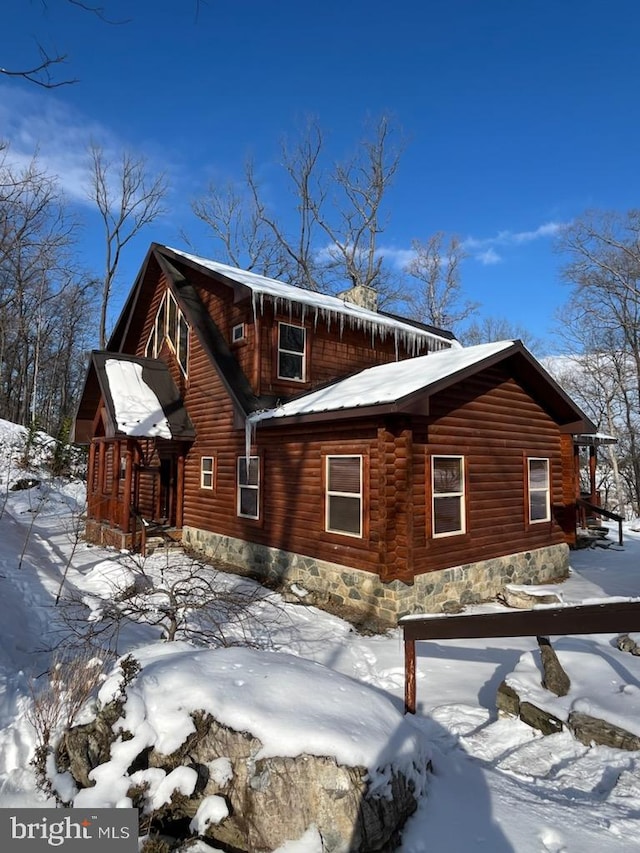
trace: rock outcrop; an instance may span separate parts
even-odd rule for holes
[[[405,763],[401,767],[388,760],[373,772],[371,766],[340,764],[333,755],[303,754],[266,755],[262,739],[247,731],[238,731],[214,718],[210,712],[200,709],[189,712],[193,729],[176,750],[164,754],[155,743],[131,752],[131,744],[139,735],[127,731],[127,696],[119,700],[123,715],[115,726],[113,701],[98,712],[93,722],[70,729],[62,738],[57,752],[57,770],[70,773],[79,789],[91,789],[109,761],[112,754],[127,750],[125,795],[140,811],[144,833],[153,828],[180,841],[196,835],[228,848],[249,853],[269,853],[289,841],[301,838],[312,828],[321,840],[321,849],[327,853],[370,853],[395,850],[403,824],[416,808],[425,786],[430,765],[419,749],[408,772],[406,758],[407,723],[399,712],[398,749],[405,752]],[[394,754],[393,743],[381,745],[381,753]],[[364,702],[362,685],[358,685],[360,701]],[[372,690],[372,702],[382,698]],[[139,707],[141,694],[134,697]]]

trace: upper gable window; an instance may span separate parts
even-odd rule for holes
[[[166,339],[176,355],[179,364],[184,374],[187,375],[189,350],[189,327],[172,293],[167,290],[158,309],[153,328],[150,334],[145,355],[156,359]]]
[[[300,326],[296,326],[284,323],[279,323],[278,330],[278,370],[277,375],[279,379],[287,379],[297,381],[305,381],[306,328]]]

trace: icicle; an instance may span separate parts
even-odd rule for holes
[[[397,362],[399,359],[399,345],[398,336],[397,332],[394,336],[395,356]]]
[[[253,321],[255,325],[257,322],[257,314],[256,295],[256,291],[252,289],[252,299]]]

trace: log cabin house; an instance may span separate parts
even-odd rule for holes
[[[518,340],[462,348],[451,333],[375,310],[375,294],[357,288],[335,297],[313,292],[152,243],[105,351],[92,352],[75,424],[75,441],[89,443],[87,537],[123,548],[139,548],[142,525],[158,525],[192,549],[253,574],[314,592],[319,602],[341,604],[392,625],[405,613],[446,610],[494,597],[506,583],[550,582],[567,576],[569,548],[576,539],[577,452],[573,437],[593,432],[595,427]]]

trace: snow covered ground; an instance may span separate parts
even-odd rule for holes
[[[495,692],[502,679],[517,670],[519,679],[535,684],[534,640],[522,639],[443,641],[418,644],[418,734],[428,740],[435,770],[425,800],[404,831],[401,853],[477,851],[531,853],[593,853],[640,850],[640,754],[599,747],[584,747],[565,733],[542,737],[517,720],[496,717]],[[131,575],[132,565],[127,555],[86,545],[76,534],[83,498],[82,483],[61,480],[18,492],[7,487],[26,473],[8,462],[7,443],[21,440],[18,429],[0,420],[0,807],[42,805],[47,799],[37,788],[30,762],[36,742],[29,717],[33,685],[37,688],[52,659],[52,648],[66,630],[54,601],[59,592],[81,596],[92,619],[98,620],[103,602]],[[244,628],[259,645],[300,659],[300,667],[308,673],[310,660],[378,689],[401,712],[403,691],[403,652],[400,631],[372,637],[358,636],[346,622],[309,607],[284,604],[270,594],[255,605],[255,620]],[[575,689],[566,701],[607,708],[627,729],[639,733],[640,659],[614,649],[612,635],[565,639],[554,643],[573,680]],[[640,534],[626,529],[624,550],[589,550],[573,553],[570,580],[554,589],[569,604],[615,597],[640,598]],[[159,641],[159,628],[148,625],[122,626],[117,639],[119,654]],[[292,853],[317,853],[317,836],[309,835],[285,847]],[[167,571],[166,555],[150,557],[145,570]],[[283,704],[295,709],[296,693],[282,689]],[[185,643],[177,643],[175,653],[185,655]],[[295,731],[304,747],[304,732]]]

